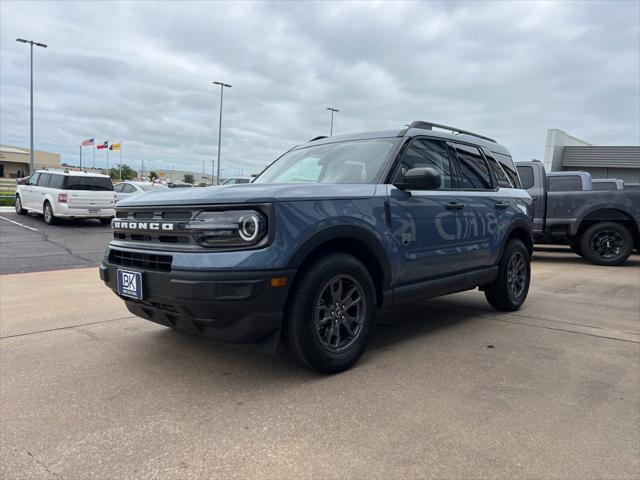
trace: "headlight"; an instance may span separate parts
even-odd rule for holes
[[[245,247],[258,244],[266,236],[267,230],[267,218],[261,212],[254,210],[232,210],[228,211],[205,211],[200,213],[183,228],[191,232],[195,240],[199,245],[207,247]]]

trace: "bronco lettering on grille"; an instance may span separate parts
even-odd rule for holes
[[[141,222],[121,221],[114,221],[112,225],[114,229],[142,230],[151,230],[156,231],[160,230],[165,231],[173,231],[176,226],[172,223]]]

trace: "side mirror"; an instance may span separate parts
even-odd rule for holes
[[[396,187],[405,190],[436,190],[440,188],[441,184],[441,178],[439,173],[434,169],[430,167],[425,167],[421,168],[414,168],[407,171],[402,182],[397,184]]]

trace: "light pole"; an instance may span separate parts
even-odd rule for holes
[[[331,107],[327,107],[327,110],[331,111],[331,117],[330,132],[330,136],[332,136],[333,128],[333,122],[334,112],[339,112],[339,110]]]
[[[218,185],[220,184],[220,168],[221,146],[221,133],[222,119],[223,97],[223,92],[225,87],[231,88],[232,85],[216,81],[211,83],[215,85],[220,85],[220,102],[219,125],[218,145],[217,158],[217,176],[216,180]],[[212,185],[213,183],[213,167],[212,165]]]
[[[31,40],[27,40],[19,38],[15,41],[23,43],[30,44],[30,170],[29,175],[33,174],[34,168],[34,148],[33,125],[33,46],[35,45],[43,48],[47,48],[46,44],[35,42]]]

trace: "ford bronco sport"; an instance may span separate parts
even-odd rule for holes
[[[492,139],[451,127],[415,121],[407,129],[316,139],[287,151],[249,184],[154,192],[118,202],[112,224],[114,235],[99,271],[103,281],[124,300],[133,314],[167,326],[231,342],[259,344],[273,351],[281,338],[297,359],[307,367],[329,374],[352,366],[366,349],[378,309],[479,287],[494,308],[505,311],[518,310],[525,300],[529,288],[532,245],[531,198],[521,187],[518,174],[508,151]]]

